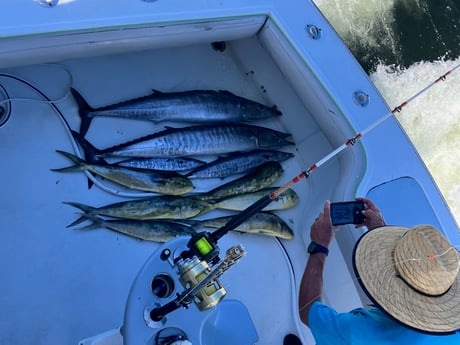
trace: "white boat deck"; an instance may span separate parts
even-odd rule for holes
[[[78,217],[74,209],[61,202],[72,201],[97,206],[128,199],[94,187],[88,189],[84,173],[55,173],[49,169],[66,166],[69,162],[56,153],[56,149],[73,152],[74,148],[64,124],[55,110],[34,89],[15,78],[27,81],[53,100],[72,128],[79,129],[78,107],[68,92],[71,86],[78,90],[94,108],[149,94],[152,89],[164,92],[205,89],[224,90],[269,105],[275,104],[284,114],[280,119],[263,121],[260,125],[291,133],[297,145],[283,150],[295,153],[295,158],[283,163],[285,174],[276,185],[280,186],[323,157],[354,134],[354,128],[363,129],[386,112],[387,108],[353,59],[337,66],[337,56],[323,52],[334,47],[342,55],[346,50],[332,31],[321,33],[326,37],[322,47],[303,37],[306,24],[325,20],[316,13],[308,22],[293,17],[289,27],[282,27],[287,10],[277,9],[278,22],[259,16],[212,21],[208,18],[201,23],[137,27],[132,30],[120,31],[121,39],[115,41],[116,29],[93,33],[74,27],[79,32],[66,36],[46,35],[41,42],[32,40],[31,32],[17,32],[21,37],[8,39],[14,49],[0,51],[0,60],[5,68],[0,71],[0,84],[12,99],[10,117],[0,129],[1,175],[3,191],[0,201],[0,274],[2,278],[0,344],[75,344],[82,339],[123,325],[126,303],[130,289],[140,269],[159,244],[141,241],[104,229],[81,232],[65,228]],[[248,309],[258,334],[260,344],[271,345],[280,344],[287,333],[297,333],[307,345],[314,343],[306,326],[301,324],[297,315],[297,290],[307,257],[306,246],[309,241],[309,227],[327,199],[338,201],[368,194],[371,189],[390,219],[399,212],[388,199],[388,192],[374,187],[400,177],[413,176],[423,185],[421,205],[433,205],[427,219],[437,221],[450,237],[458,236],[455,225],[428,174],[423,170],[410,174],[420,162],[414,152],[398,153],[398,148],[411,149],[399,127],[390,119],[375,136],[367,138],[323,166],[292,188],[300,195],[300,202],[294,208],[277,212],[294,230],[295,240],[279,240],[259,235],[227,234],[220,243],[223,253],[229,247],[241,243],[249,254],[220,278],[228,292],[227,298],[242,301]],[[325,275],[325,301],[341,311],[358,307],[362,302],[349,269],[351,249],[360,232],[349,228],[342,230],[332,246]],[[89,140],[98,147],[104,147],[159,130],[172,123],[159,124],[102,118],[94,120],[88,133]],[[372,98],[369,108],[358,106],[352,99],[353,92],[364,89]],[[213,180],[204,182],[196,181],[196,191],[205,191],[226,181]],[[227,42],[224,52],[214,50],[210,43],[218,37]],[[377,145],[388,134],[393,138],[384,151]],[[245,13],[256,14],[263,10],[260,4]],[[119,25],[115,15],[103,25]],[[297,30],[298,35],[286,41],[286,33]],[[299,40],[310,45],[291,48]],[[51,22],[45,30],[52,31],[58,24]],[[203,218],[223,213],[215,210]],[[408,201],[413,201],[411,190],[406,195]],[[243,10],[233,10],[235,18]],[[166,14],[163,21],[172,19]],[[306,54],[301,60],[297,54]]]

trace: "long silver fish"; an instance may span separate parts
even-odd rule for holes
[[[189,236],[195,234],[196,232],[188,226],[169,221],[161,220],[123,220],[119,219],[115,220],[107,220],[87,214],[83,214],[82,216],[93,222],[92,224],[82,227],[74,229],[77,230],[90,230],[103,227],[129,236],[148,241],[161,242],[166,242],[173,238],[181,236]]]
[[[167,121],[174,121],[194,123],[239,122],[260,120],[275,116],[280,116],[281,112],[274,107],[269,107],[259,103],[233,94],[227,91],[220,91],[202,90],[166,93],[155,91],[152,95],[138,98],[95,109],[91,108],[82,96],[76,90],[70,89],[79,107],[81,122],[80,134],[84,136],[88,129],[92,118],[96,116],[105,116],[147,120],[156,122]]]
[[[84,171],[86,170],[129,188],[163,194],[176,195],[184,194],[194,189],[193,184],[188,178],[176,173],[168,173],[143,169],[121,167],[107,164],[89,163],[72,154],[58,150],[56,151],[71,160],[75,165],[63,168],[51,169],[52,171],[61,172]]]
[[[271,187],[273,188],[266,188],[262,190],[256,192],[239,195],[223,199],[213,205],[215,208],[222,209],[240,211],[244,210],[265,196],[268,195],[279,188]],[[269,211],[286,209],[295,206],[297,203],[299,198],[293,189],[288,189],[264,208],[263,207],[263,211]]]
[[[196,159],[188,157],[153,157],[149,158],[135,158],[121,161],[116,163],[116,165],[126,167],[146,169],[161,171],[172,171],[181,172],[190,170],[195,169],[206,164],[207,162]]]
[[[219,125],[204,125],[179,128],[169,128],[163,131],[146,136],[118,145],[101,150],[97,152],[99,156],[138,157],[152,157],[157,156],[161,157],[223,154],[238,151],[249,151],[257,149],[273,149],[295,144],[286,139],[290,134],[284,133],[264,127],[242,124],[221,124]]]
[[[259,212],[254,215],[238,226],[232,231],[257,234],[261,234],[269,236],[273,236],[285,239],[292,239],[294,235],[292,229],[288,226],[286,222],[276,215],[268,212]],[[186,220],[185,222],[190,224],[195,227],[196,225],[207,228],[221,228],[231,220],[233,216],[225,216],[216,218],[201,220]]]
[[[143,220],[156,219],[186,219],[200,215],[215,208],[215,206],[205,201],[179,196],[161,195],[148,198],[127,201],[114,203],[100,207],[92,207],[84,204],[73,202],[63,202],[79,209],[87,215],[94,216],[104,216],[120,218]],[[85,219],[79,218],[69,226],[76,225]]]
[[[274,161],[270,161],[262,164],[253,172],[239,178],[231,181],[206,193],[197,195],[195,196],[201,200],[217,200],[229,197],[254,192],[269,186],[281,177],[284,172],[281,163]]]
[[[265,162],[272,161],[282,162],[294,156],[292,153],[272,150],[255,150],[250,152],[238,153],[234,153],[228,156],[219,158],[207,164],[197,167],[184,176],[191,178],[223,178],[231,175],[251,172],[256,168]]]

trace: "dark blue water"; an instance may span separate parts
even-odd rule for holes
[[[460,0],[314,0],[342,38],[386,100],[390,108],[398,105],[451,69],[460,64]],[[406,107],[404,111],[397,114],[397,118],[415,145],[436,181],[459,224],[460,218],[460,68],[457,68],[443,83],[439,83],[425,94]]]
[[[393,11],[395,20],[393,30],[398,40],[398,44],[399,48],[397,56],[394,57],[395,61],[391,61],[391,55],[385,63],[393,63],[405,66],[407,67],[418,61],[423,60],[435,61],[441,58],[448,59],[454,59],[460,55],[460,0],[428,0],[426,1],[413,1],[416,7],[412,13],[411,6],[404,5],[404,2],[396,3]]]
[[[315,0],[317,4],[334,26],[365,70],[369,72],[373,71],[379,63],[408,67],[419,61],[435,61],[441,59],[454,59],[460,56],[460,0]]]

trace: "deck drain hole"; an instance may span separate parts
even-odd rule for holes
[[[218,42],[213,42],[212,41],[211,46],[215,51],[220,52],[224,52],[226,49],[226,43],[223,41],[216,41]]]
[[[0,127],[4,125],[8,120],[10,116],[11,110],[11,103],[9,100],[9,96],[4,87],[0,84]]]

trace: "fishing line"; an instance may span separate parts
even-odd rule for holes
[[[0,101],[0,106],[5,103],[8,103],[14,101],[31,101],[40,103],[44,103],[49,105],[62,102],[70,95],[70,91],[68,91],[64,96],[58,99],[54,100],[43,100],[31,98],[15,98],[17,97],[11,98],[7,98],[3,100]],[[5,75],[0,75],[3,76]]]
[[[314,297],[313,297],[298,308],[300,313],[306,308],[312,304],[316,301],[319,300],[321,301],[322,299],[322,295],[318,295]]]
[[[386,277],[388,271],[395,272],[395,264],[402,264],[408,262],[420,262],[421,264],[435,259],[447,255],[447,253],[453,250],[457,251],[457,266],[453,270],[460,270],[460,258],[459,253],[457,248],[460,248],[457,244],[456,246],[452,246],[443,252],[438,254],[436,253],[426,253],[426,255],[419,257],[408,258],[404,260],[394,261],[385,266],[381,266],[378,272],[377,276]],[[359,281],[359,278],[355,278],[354,281]]]
[[[424,93],[439,82],[446,80],[447,76],[454,72],[458,68],[460,67],[460,64],[458,64],[452,68],[403,102],[363,130],[357,133],[343,144],[328,154],[305,170],[300,173],[284,185],[259,200],[235,216],[223,227],[215,231],[212,235],[213,240],[217,240],[228,232],[236,227],[251,217],[256,213],[260,211],[278,197],[285,191],[304,178],[308,178],[314,171],[336,156],[347,148],[354,145],[357,141],[391,117],[396,113],[398,113],[412,101]]]
[[[297,296],[296,286],[297,286],[296,282],[295,271],[294,266],[286,248],[285,247],[280,238],[276,237],[274,239],[280,248],[286,262],[289,266],[290,269],[288,269],[291,286],[291,293],[293,296]],[[297,298],[291,298],[291,306],[292,314],[292,322],[296,325],[295,329],[302,329],[301,321],[298,316],[299,311],[298,310],[299,307]]]
[[[457,248],[460,248],[460,245],[453,245],[443,252],[438,254],[433,252],[429,253],[426,253],[426,255],[421,257],[415,257],[397,261],[390,263],[387,265],[380,268],[377,275],[383,277],[387,276],[387,272],[390,271],[390,273],[394,272],[398,273],[395,268],[395,264],[402,264],[406,262],[419,262],[423,265],[423,261],[429,261],[446,255],[452,250],[457,251],[457,266],[453,270],[460,270],[460,255]],[[355,277],[353,281],[359,282],[359,278]]]
[[[60,110],[47,95],[28,81],[16,76],[2,73],[0,73],[0,77],[8,78],[19,82],[27,86],[32,89],[42,97],[45,101],[30,99],[25,99],[21,98],[21,100],[31,100],[40,102],[44,102],[50,105],[53,109],[59,116],[65,127],[68,131],[68,133],[71,137],[71,134],[69,130],[70,126],[68,122],[65,118]],[[8,102],[11,100],[17,100],[14,98],[10,98],[2,102],[2,105],[5,101]],[[68,93],[60,99],[61,101],[67,97]]]
[[[447,253],[451,251],[451,250],[455,250],[459,251],[456,249],[460,246],[456,245],[458,246],[452,246],[443,252],[438,254],[438,253],[433,252],[428,254],[427,256],[430,260],[447,255]],[[457,253],[457,268],[460,268],[460,259],[458,251]],[[424,258],[420,259],[421,260]]]
[[[8,99],[2,100],[0,104],[8,103],[12,101],[30,101],[47,103],[58,116],[64,127],[68,135],[72,147],[75,153],[79,158],[84,160],[84,157],[80,149],[71,132],[71,126],[59,108],[55,104],[63,101],[70,95],[70,90],[62,97],[56,100],[51,99],[37,87],[28,81],[17,76],[4,73],[0,73],[0,77],[11,79],[25,85],[33,90],[44,99],[40,100],[31,98],[10,98],[8,95]],[[140,193],[132,192],[125,192],[111,187],[103,183],[89,172],[87,171],[83,171],[89,180],[95,185],[106,192],[123,197],[148,197],[154,195],[153,193],[138,192]],[[70,73],[64,69],[70,77],[69,85],[72,80]],[[0,88],[4,89],[2,85],[0,83]]]

